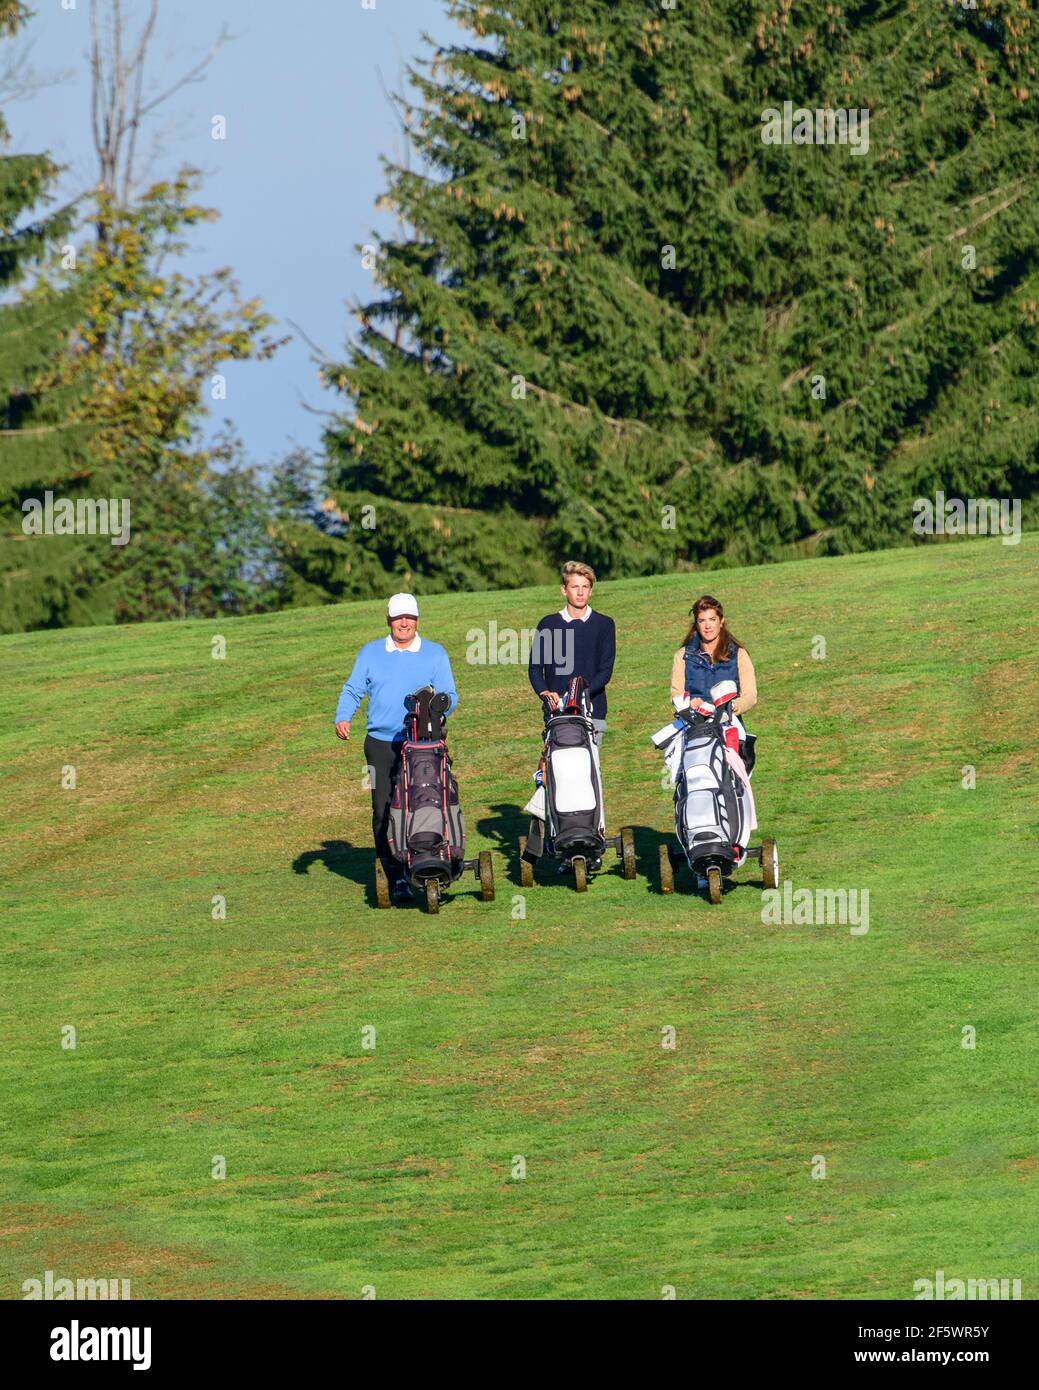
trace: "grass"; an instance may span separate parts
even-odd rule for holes
[[[659,893],[656,853],[674,825],[649,733],[666,719],[670,662],[698,583],[692,575],[600,584],[594,602],[617,618],[620,646],[603,754],[608,828],[636,826],[640,877],[624,883],[615,857],[582,897],[550,874],[522,896],[514,848],[536,758],[539,712],[521,667],[466,664],[467,630],[490,622],[520,630],[559,603],[549,588],[424,599],[423,630],[448,645],[463,700],[449,731],[473,851],[494,850],[498,899],[483,905],[473,878],[458,885],[438,916],[372,905],[361,730],[347,746],[332,737],[331,711],[357,645],[382,630],[380,603],[236,619],[0,638],[0,760],[4,809],[0,1295],[18,1299],[25,1278],[123,1276],[137,1297],[357,1297],[370,1285],[380,1298],[659,1298],[666,1284],[681,1298],[909,1298],[918,1277],[1018,1277],[1033,1298],[1039,1269],[1035,1093],[1037,537],[1010,548],[989,539],[709,575],[759,671],[757,793],[762,832],[778,837],[782,876],[796,886],[869,889],[869,933],[823,925],[765,926],[753,867],[714,909],[683,880],[673,898]],[[75,767],[76,789],[60,787],[62,767]],[[210,655],[215,634],[227,639],[226,659]]]

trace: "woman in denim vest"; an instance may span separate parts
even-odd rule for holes
[[[746,650],[728,631],[721,602],[709,595],[704,595],[695,602],[690,612],[692,623],[682,645],[674,655],[671,680],[671,695],[676,704],[685,704],[685,695],[694,709],[710,700],[710,688],[721,680],[733,680],[739,692],[731,707],[737,718],[745,715],[758,702],[754,667]]]

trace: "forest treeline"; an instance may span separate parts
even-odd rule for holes
[[[46,154],[0,158],[0,392],[7,408],[0,439],[0,630],[233,613],[414,591],[508,587],[548,579],[562,559],[580,556],[609,578],[921,543],[912,508],[917,497],[1020,498],[1029,525],[1039,469],[1039,94],[1036,0],[877,5],[876,0],[718,0],[693,6],[645,0],[457,0],[446,7],[469,38],[416,60],[397,105],[411,145],[402,163],[386,160],[383,205],[395,215],[395,231],[356,247],[372,274],[371,299],[358,305],[341,361],[319,363],[331,413],[319,451],[296,450],[268,470],[251,466],[233,435],[199,443],[223,363],[256,356],[276,373],[282,331],[224,270],[191,282],[176,272],[177,249],[208,210],[189,170],[132,196],[114,178],[84,202],[49,211],[56,169]],[[26,533],[26,503],[51,499],[129,498],[130,538]],[[1,4],[0,23],[10,38],[28,19],[22,3]]]

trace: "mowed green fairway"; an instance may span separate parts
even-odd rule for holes
[[[603,757],[608,828],[637,827],[639,878],[625,883],[613,854],[584,897],[550,873],[521,897],[515,848],[538,751],[540,713],[521,666],[465,663],[470,627],[527,628],[561,601],[552,589],[424,598],[422,631],[448,646],[463,701],[448,730],[473,852],[494,850],[498,899],[483,905],[474,878],[459,883],[439,913],[374,909],[360,717],[349,745],[332,736],[333,705],[358,644],[383,632],[383,604],[369,603],[250,619],[46,633],[0,639],[3,815],[1,1296],[18,1299],[27,1277],[129,1277],[134,1298],[293,1297],[532,1298],[711,1298],[910,1298],[920,1277],[1021,1278],[1025,1299],[1039,1292],[1037,1129],[1037,537],[1012,547],[987,539],[822,561],[599,585],[593,602],[618,620],[619,650]],[[758,830],[778,838],[782,876],[796,887],[869,889],[869,932],[838,925],[762,925],[760,870],[748,865],[717,908],[693,891],[686,871],[673,898],[659,893],[657,847],[674,833],[671,800],[647,736],[667,719],[669,671],[690,604],[704,587],[722,599],[759,672]],[[62,767],[75,767],[76,789],[61,788]]]

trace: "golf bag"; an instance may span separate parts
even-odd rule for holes
[[[537,857],[543,850],[569,860],[576,855],[600,859],[605,849],[605,822],[598,748],[595,741],[588,694],[582,677],[575,677],[569,684],[566,695],[552,713],[547,712],[541,768],[544,791],[544,846],[539,845],[541,830],[539,821],[532,822],[527,849],[530,857]]]
[[[446,883],[458,877],[464,866],[465,829],[457,788],[444,735],[444,717],[450,700],[427,686],[407,698],[406,739],[402,747],[400,765],[392,792],[388,824],[388,840],[390,851],[413,882],[435,877]]]
[[[724,867],[737,865],[744,858],[753,825],[753,817],[745,795],[744,783],[730,765],[726,755],[725,730],[710,717],[704,718],[695,716],[682,735],[683,741],[675,792],[676,832],[690,865],[705,859],[716,860]]]
[[[675,785],[676,834],[691,866],[700,867],[713,862],[726,874],[745,859],[751,833],[757,824],[749,773],[754,761],[754,737],[746,733],[730,707],[738,689],[732,681],[724,681],[711,688],[711,701],[698,708],[680,708],[675,720],[652,737],[655,745],[665,751]]]

